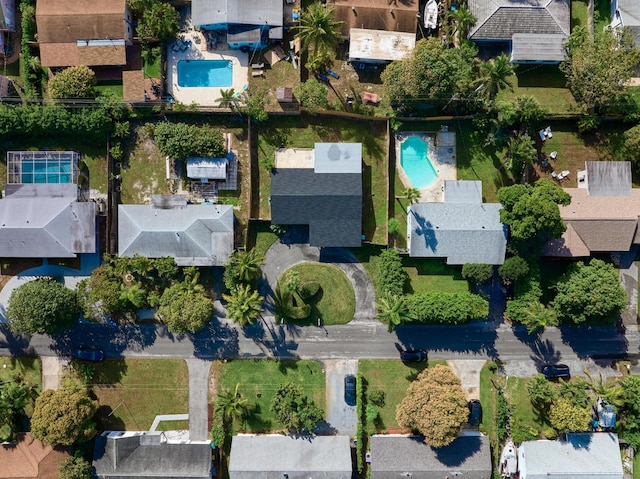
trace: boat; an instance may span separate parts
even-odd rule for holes
[[[438,6],[436,0],[428,0],[425,7],[424,12],[424,24],[425,28],[432,29],[436,29],[438,24]]]
[[[517,472],[517,449],[512,440],[508,440],[504,447],[500,456],[500,471],[501,477],[506,478],[514,478]]]

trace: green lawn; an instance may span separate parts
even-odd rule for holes
[[[491,363],[486,363],[482,369],[480,375],[480,400],[482,407],[482,422],[481,429],[489,438],[494,454],[494,458],[498,456],[497,451],[499,451],[496,427],[497,405],[497,394],[492,382],[496,377],[496,373],[491,370]]]
[[[270,230],[268,222],[252,222],[249,233],[248,248],[255,248],[259,254],[264,255],[271,245],[278,240],[278,236]]]
[[[99,402],[100,406],[96,419],[99,430],[148,430],[157,414],[188,414],[188,392],[189,386],[187,365],[182,359],[127,359],[109,360],[93,365],[96,372],[92,383],[92,390]],[[160,429],[188,428],[187,421],[160,423]]]
[[[282,147],[297,148],[313,148],[315,142],[358,142],[363,144],[363,228],[367,240],[379,244],[386,244],[387,202],[387,168],[386,133],[383,124],[371,124],[352,120],[332,119],[317,119],[311,118],[307,121],[304,117],[284,117],[273,119],[259,128],[258,147],[259,163],[268,158],[275,160],[275,150]],[[259,165],[259,217],[265,219],[271,218],[269,201],[271,182],[270,171]]]
[[[143,59],[143,68],[145,77],[150,78],[161,78],[161,73],[160,62],[161,54],[160,47],[154,47],[156,48],[151,48],[149,52],[143,51],[142,57]]]
[[[543,439],[543,430],[550,425],[540,420],[536,411],[530,401],[527,388],[528,378],[510,376],[504,379],[505,394],[510,407],[511,434],[515,442],[519,442],[526,440]]]
[[[380,420],[377,431],[385,431],[390,433],[399,429],[396,419],[396,407],[406,395],[407,387],[427,365],[431,366],[444,363],[440,361],[432,361],[416,363],[404,363],[399,360],[359,360],[359,370],[367,381],[367,390],[382,390],[385,394],[385,407],[378,408]]]
[[[122,82],[118,80],[112,81],[101,81],[96,85],[95,89],[98,94],[103,94],[107,92],[111,92],[116,98],[121,99],[123,98],[123,87]]]
[[[397,172],[394,176],[394,195],[395,197],[393,203],[394,218],[398,221],[398,232],[395,236],[394,241],[394,246],[401,248],[407,248],[407,208],[409,204],[407,198],[402,198],[405,188]]]
[[[10,357],[2,356],[0,359],[0,383],[4,382],[13,381],[18,374],[21,377],[27,382],[37,386],[38,391],[40,391],[42,387],[41,364],[39,358],[23,357]]]
[[[520,96],[532,96],[551,114],[563,114],[577,111],[577,105],[571,93],[566,87],[565,77],[557,65],[521,65],[516,69],[516,73],[510,80],[513,90],[503,90],[497,97],[497,102],[511,101]]]
[[[610,0],[595,0],[594,11],[594,19],[595,21],[594,30],[601,31],[609,25],[611,21],[610,17],[611,11]]]
[[[303,263],[286,270],[298,272],[302,284],[309,281],[316,281],[320,283],[322,289],[306,303],[311,306],[311,315],[305,320],[293,322],[297,325],[313,325],[317,324],[317,318],[322,318],[322,325],[330,325],[345,324],[352,320],[355,312],[355,295],[351,284],[345,274],[337,267],[332,265],[315,263]]]
[[[404,257],[403,264],[409,275],[409,284],[407,288],[407,293],[440,292],[445,292],[456,293],[469,292],[469,283],[461,277],[461,267],[451,266],[446,265],[446,259],[425,259]]]
[[[312,399],[319,408],[326,411],[325,375],[320,364],[315,361],[243,360],[227,360],[223,362],[215,362],[212,368],[212,372],[218,388],[227,388],[234,391],[238,384],[238,393],[249,398],[250,402],[256,406],[254,413],[244,424],[234,424],[234,432],[246,431],[255,432],[265,432],[281,430],[283,426],[277,422],[269,409],[277,388],[281,384],[288,381],[301,385],[306,395]],[[210,399],[215,402],[215,397]]]
[[[571,5],[571,31],[578,27],[588,27],[588,11],[586,2],[583,0],[572,0]]]

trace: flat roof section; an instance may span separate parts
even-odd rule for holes
[[[411,33],[353,28],[350,30],[350,42],[349,57],[350,61],[363,61],[382,62],[393,61],[402,59],[412,52],[415,46],[415,34]]]

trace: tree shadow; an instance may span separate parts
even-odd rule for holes
[[[613,359],[622,359],[627,357],[628,353],[628,342],[625,336],[623,328],[599,326],[584,326],[580,327],[560,326],[561,337],[563,344],[569,345],[579,358],[583,360],[590,359],[596,364],[603,367],[609,367]]]
[[[287,339],[287,331],[291,332],[294,336],[300,336],[301,329],[294,325],[279,325],[267,322],[263,320],[243,329],[243,333],[247,338],[252,340],[262,349],[268,354],[280,358],[287,358],[294,359],[298,357],[295,353],[298,347],[297,343]]]
[[[201,359],[210,359],[217,358],[236,357],[239,353],[239,335],[238,330],[227,324],[220,322],[215,316],[206,327],[196,332],[188,335],[193,344],[195,357]]]
[[[15,355],[35,355],[35,351],[33,347],[30,346],[30,338],[27,338],[14,334],[10,329],[7,323],[3,324],[0,324],[0,345],[0,349],[8,349],[12,356]]]
[[[53,342],[49,348],[61,356],[73,356],[74,351],[79,347],[101,349],[108,355],[114,356],[121,355],[125,350],[141,351],[154,344],[157,334],[155,325],[120,325],[114,326],[103,324],[79,324],[70,329],[52,336]]]
[[[457,438],[450,445],[440,448],[432,448],[438,461],[442,464],[450,468],[462,466],[467,461],[480,452],[482,448],[481,436],[462,436]],[[489,454],[488,449],[486,454]]]
[[[112,430],[110,431],[125,431],[125,424],[123,420],[115,414],[116,410],[112,409],[111,405],[100,405],[94,417],[98,431]]]

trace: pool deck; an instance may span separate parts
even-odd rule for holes
[[[244,86],[248,85],[248,75],[249,69],[248,54],[237,50],[203,51],[199,49],[197,44],[193,43],[187,50],[174,52],[172,48],[173,43],[167,47],[167,85],[168,93],[178,102],[188,105],[195,103],[202,106],[218,106],[217,100],[221,97],[220,90],[233,88],[237,93],[242,93]],[[233,70],[232,85],[228,87],[179,87],[177,80],[177,63],[182,60],[232,60]]]
[[[403,140],[411,136],[417,136],[427,143],[428,157],[438,176],[434,183],[428,187],[420,189],[421,196],[418,202],[443,202],[444,180],[457,180],[456,155],[456,145],[455,132],[441,131],[439,132],[401,132],[396,135],[396,168],[399,176],[405,188],[413,187],[410,180],[402,168],[400,146]]]

